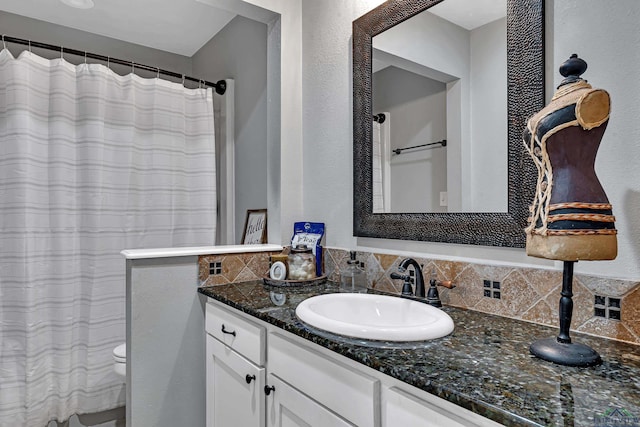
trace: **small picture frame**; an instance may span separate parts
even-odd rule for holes
[[[260,244],[267,243],[267,209],[260,209],[258,210],[247,210],[247,211],[242,240],[242,245],[255,244]]]

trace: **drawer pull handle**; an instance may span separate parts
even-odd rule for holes
[[[226,334],[229,334],[235,337],[236,336],[236,332],[234,331],[229,331],[225,329],[225,325],[223,323],[222,326],[221,331]]]
[[[267,396],[271,394],[272,391],[275,391],[275,386],[271,386],[265,385],[264,387],[264,391]]]
[[[247,374],[245,377],[245,380],[247,384],[250,384],[252,380],[255,380],[256,378],[256,376],[255,375],[251,375]]]

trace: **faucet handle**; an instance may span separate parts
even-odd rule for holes
[[[401,295],[406,296],[413,296],[413,290],[411,282],[411,277],[408,275],[403,275],[395,272],[392,272],[389,276],[393,279],[399,279],[404,281],[402,290]]]
[[[410,276],[406,275],[404,275],[394,272],[393,271],[390,275],[391,278],[394,279],[398,279],[402,280],[407,281],[410,279]]]
[[[436,286],[441,286],[450,289],[452,289],[456,287],[451,280],[445,281],[440,281],[436,280],[435,282]]]
[[[435,268],[433,268],[431,274],[430,285],[433,286],[441,286],[450,289],[452,289],[456,287],[451,280],[445,281],[441,281],[437,279],[437,274]]]

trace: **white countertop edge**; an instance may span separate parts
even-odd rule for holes
[[[284,248],[280,245],[272,244],[257,244],[253,245],[229,245],[213,246],[191,247],[167,248],[139,249],[129,249],[119,252],[127,259],[139,259],[158,258],[203,255],[211,255],[235,253],[242,253],[265,252],[280,251]]]

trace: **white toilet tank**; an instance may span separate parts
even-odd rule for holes
[[[123,343],[115,348],[113,351],[114,365],[114,372],[126,379],[126,343]]]

